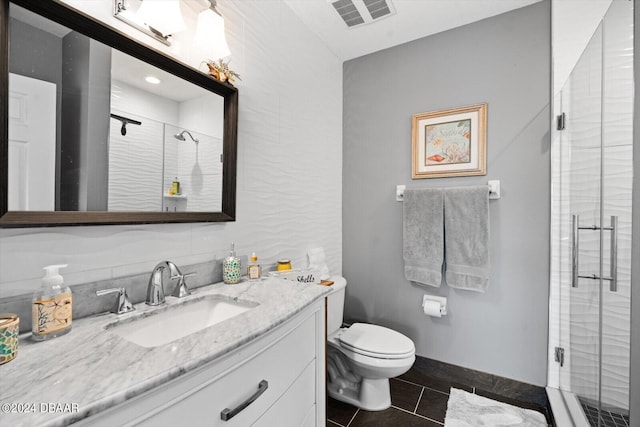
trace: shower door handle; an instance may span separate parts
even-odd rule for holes
[[[572,240],[571,249],[572,247],[571,254],[572,265],[571,274],[571,286],[575,288],[578,287],[578,272],[579,262],[578,258],[579,250],[579,215],[572,215],[572,227],[571,242]]]
[[[584,278],[596,280],[605,280],[610,282],[610,292],[617,292],[617,259],[618,245],[617,241],[618,223],[618,216],[611,216],[611,223],[610,227],[599,227],[594,225],[589,227],[579,227],[579,215],[572,215],[571,256],[571,261],[572,265],[571,272],[571,286],[577,289],[579,278]],[[610,241],[610,277],[601,277],[595,274],[591,275],[579,275],[579,230],[607,230],[611,232]]]
[[[618,216],[611,216],[611,224],[610,231],[611,229],[610,244],[611,242],[610,251],[610,292],[617,292],[617,242],[618,220]]]

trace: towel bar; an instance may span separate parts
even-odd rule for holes
[[[493,200],[500,198],[500,180],[488,180],[489,199]],[[396,190],[396,201],[400,201],[400,202],[404,201],[404,190],[406,189],[406,185],[397,185]]]

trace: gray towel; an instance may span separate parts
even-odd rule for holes
[[[444,213],[446,257],[445,264],[446,273],[445,278],[448,286],[455,288],[484,292],[488,286],[490,274],[489,251],[489,191],[487,186],[448,188],[444,190]]]
[[[411,190],[407,189],[404,193],[403,214],[403,252],[405,276],[407,280],[420,284],[438,287],[441,285],[444,256],[443,202],[442,189],[417,189]]]

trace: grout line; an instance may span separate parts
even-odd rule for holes
[[[394,380],[401,381],[405,383],[421,387],[425,387],[425,385],[424,384],[420,384],[410,381],[399,378],[393,378]]]
[[[350,425],[353,421],[360,410],[360,408],[358,408],[352,417],[349,422],[348,422],[346,427],[349,427]]]
[[[417,413],[413,413],[403,408],[392,405],[392,408],[396,409],[411,415],[422,418],[428,420],[432,422],[438,423],[439,425],[443,425],[443,423],[434,419],[427,417]]]
[[[413,412],[416,413],[422,397],[424,392],[424,387],[422,387],[421,392],[418,399]]]
[[[431,390],[442,394],[449,395],[449,393],[441,390],[435,389],[426,385],[416,383],[402,379],[398,378],[392,378],[395,380],[401,381],[405,383],[413,385]]]

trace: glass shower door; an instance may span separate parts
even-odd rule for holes
[[[634,96],[633,73],[633,2],[625,0],[614,0],[603,19],[603,111],[602,158],[603,168],[602,215],[605,225],[615,217],[615,230],[603,235],[603,269],[605,276],[613,275],[613,281],[603,283],[601,332],[602,336],[600,410],[601,425],[624,425],[622,418],[629,415],[629,406],[631,282],[631,234],[633,155],[633,100]]]
[[[549,372],[557,372],[557,384],[560,389],[576,396],[589,423],[594,426],[628,426],[630,346],[630,299],[632,160],[633,83],[633,3],[626,0],[613,0],[560,92],[556,93],[554,107],[558,113],[558,131],[554,141],[552,165],[553,198],[552,205],[552,287],[551,318],[558,321],[554,363]]]
[[[560,146],[561,158],[560,216],[562,249],[561,312],[561,348],[564,352],[563,365],[560,370],[560,389],[572,391],[582,399],[596,403],[599,399],[600,378],[599,369],[601,352],[600,341],[600,317],[602,277],[600,270],[601,181],[602,89],[602,25],[599,25],[561,92]]]

